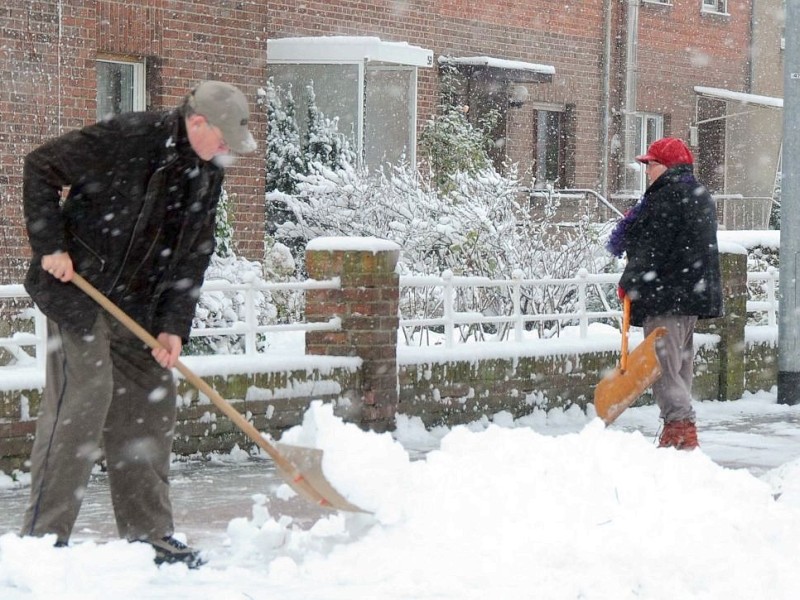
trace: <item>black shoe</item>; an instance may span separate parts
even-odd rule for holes
[[[156,551],[156,556],[154,560],[156,565],[166,564],[183,563],[187,565],[190,569],[196,569],[207,562],[200,555],[200,551],[194,549],[179,541],[171,536],[167,536],[159,540],[145,540],[145,542],[151,545]]]

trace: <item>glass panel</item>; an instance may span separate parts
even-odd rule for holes
[[[630,191],[637,193],[643,193],[647,186],[646,171],[642,166],[635,162],[633,157],[644,154],[651,143],[655,141],[663,136],[663,118],[659,115],[637,115],[635,119],[635,129],[634,138],[635,142],[634,153],[630,161],[631,168],[627,170],[631,173],[631,184]]]
[[[646,138],[644,141],[643,151],[652,143],[661,137],[660,134],[659,119],[655,117],[646,117]]]
[[[537,110],[535,118],[535,187],[540,188],[553,183],[556,187],[563,186],[564,182],[560,181],[562,126],[562,113],[557,111]]]
[[[631,137],[627,138],[628,142],[626,145],[626,156],[627,158],[624,171],[625,181],[624,189],[632,193],[642,193],[644,189],[645,174],[643,168],[635,161],[634,157],[644,153],[645,145],[643,148],[643,121],[641,115],[630,115],[626,117]],[[628,151],[631,155],[627,155]]]
[[[97,61],[97,119],[101,120],[120,113],[134,111],[134,65],[129,63]]]
[[[396,163],[405,155],[408,159],[410,145],[413,141],[410,129],[411,121],[411,95],[412,73],[410,69],[372,67],[368,65],[366,81],[365,140],[365,161],[371,171],[377,169],[386,163]]]
[[[275,64],[268,67],[268,76],[272,77],[276,86],[286,89],[290,86],[295,103],[296,116],[301,135],[305,135],[308,120],[307,111],[307,86],[312,82],[318,109],[329,119],[339,117],[338,131],[357,140],[358,114],[358,65],[348,64],[328,64],[324,65],[302,64]]]

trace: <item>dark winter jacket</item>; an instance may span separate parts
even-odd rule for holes
[[[25,157],[23,190],[25,219],[33,254],[25,285],[33,300],[47,316],[68,329],[83,332],[90,330],[100,306],[71,283],[62,283],[41,269],[41,257],[59,251],[69,252],[76,270],[155,336],[164,331],[187,339],[204,275],[214,248],[215,213],[223,179],[223,169],[199,159],[189,145],[181,108],[168,113],[129,113],[65,134],[42,145]],[[60,207],[59,200],[62,187],[70,186],[68,196]]]
[[[722,314],[722,295],[718,249],[715,205],[708,191],[695,179],[690,165],[679,165],[666,170],[646,191],[639,214],[626,227],[624,233],[627,264],[619,283],[631,299],[631,324],[641,327],[646,317],[669,315],[696,316],[701,319],[717,317]]]

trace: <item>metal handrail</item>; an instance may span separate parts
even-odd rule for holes
[[[585,188],[564,188],[562,189],[531,189],[530,194],[540,193],[547,194],[548,196],[568,194],[589,194],[594,196],[603,204],[614,212],[621,218],[625,215],[596,190]]]

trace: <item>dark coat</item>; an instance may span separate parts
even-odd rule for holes
[[[76,270],[155,336],[162,332],[176,334],[187,340],[205,272],[214,249],[215,215],[223,178],[223,169],[199,159],[189,145],[181,109],[166,113],[129,113],[65,134],[42,145],[25,157],[23,190],[25,219],[33,255],[24,286],[44,314],[66,328],[83,333],[90,329],[100,307],[73,284],[64,284],[41,269],[41,257],[59,251],[69,252]],[[61,189],[70,186],[66,200],[59,206]]]
[[[695,179],[690,165],[679,165],[665,171],[646,191],[639,215],[625,228],[624,237],[627,263],[619,284],[631,299],[631,324],[641,327],[646,317],[670,315],[696,316],[701,319],[722,316],[722,293],[717,238],[717,226],[715,205],[708,191]]]

